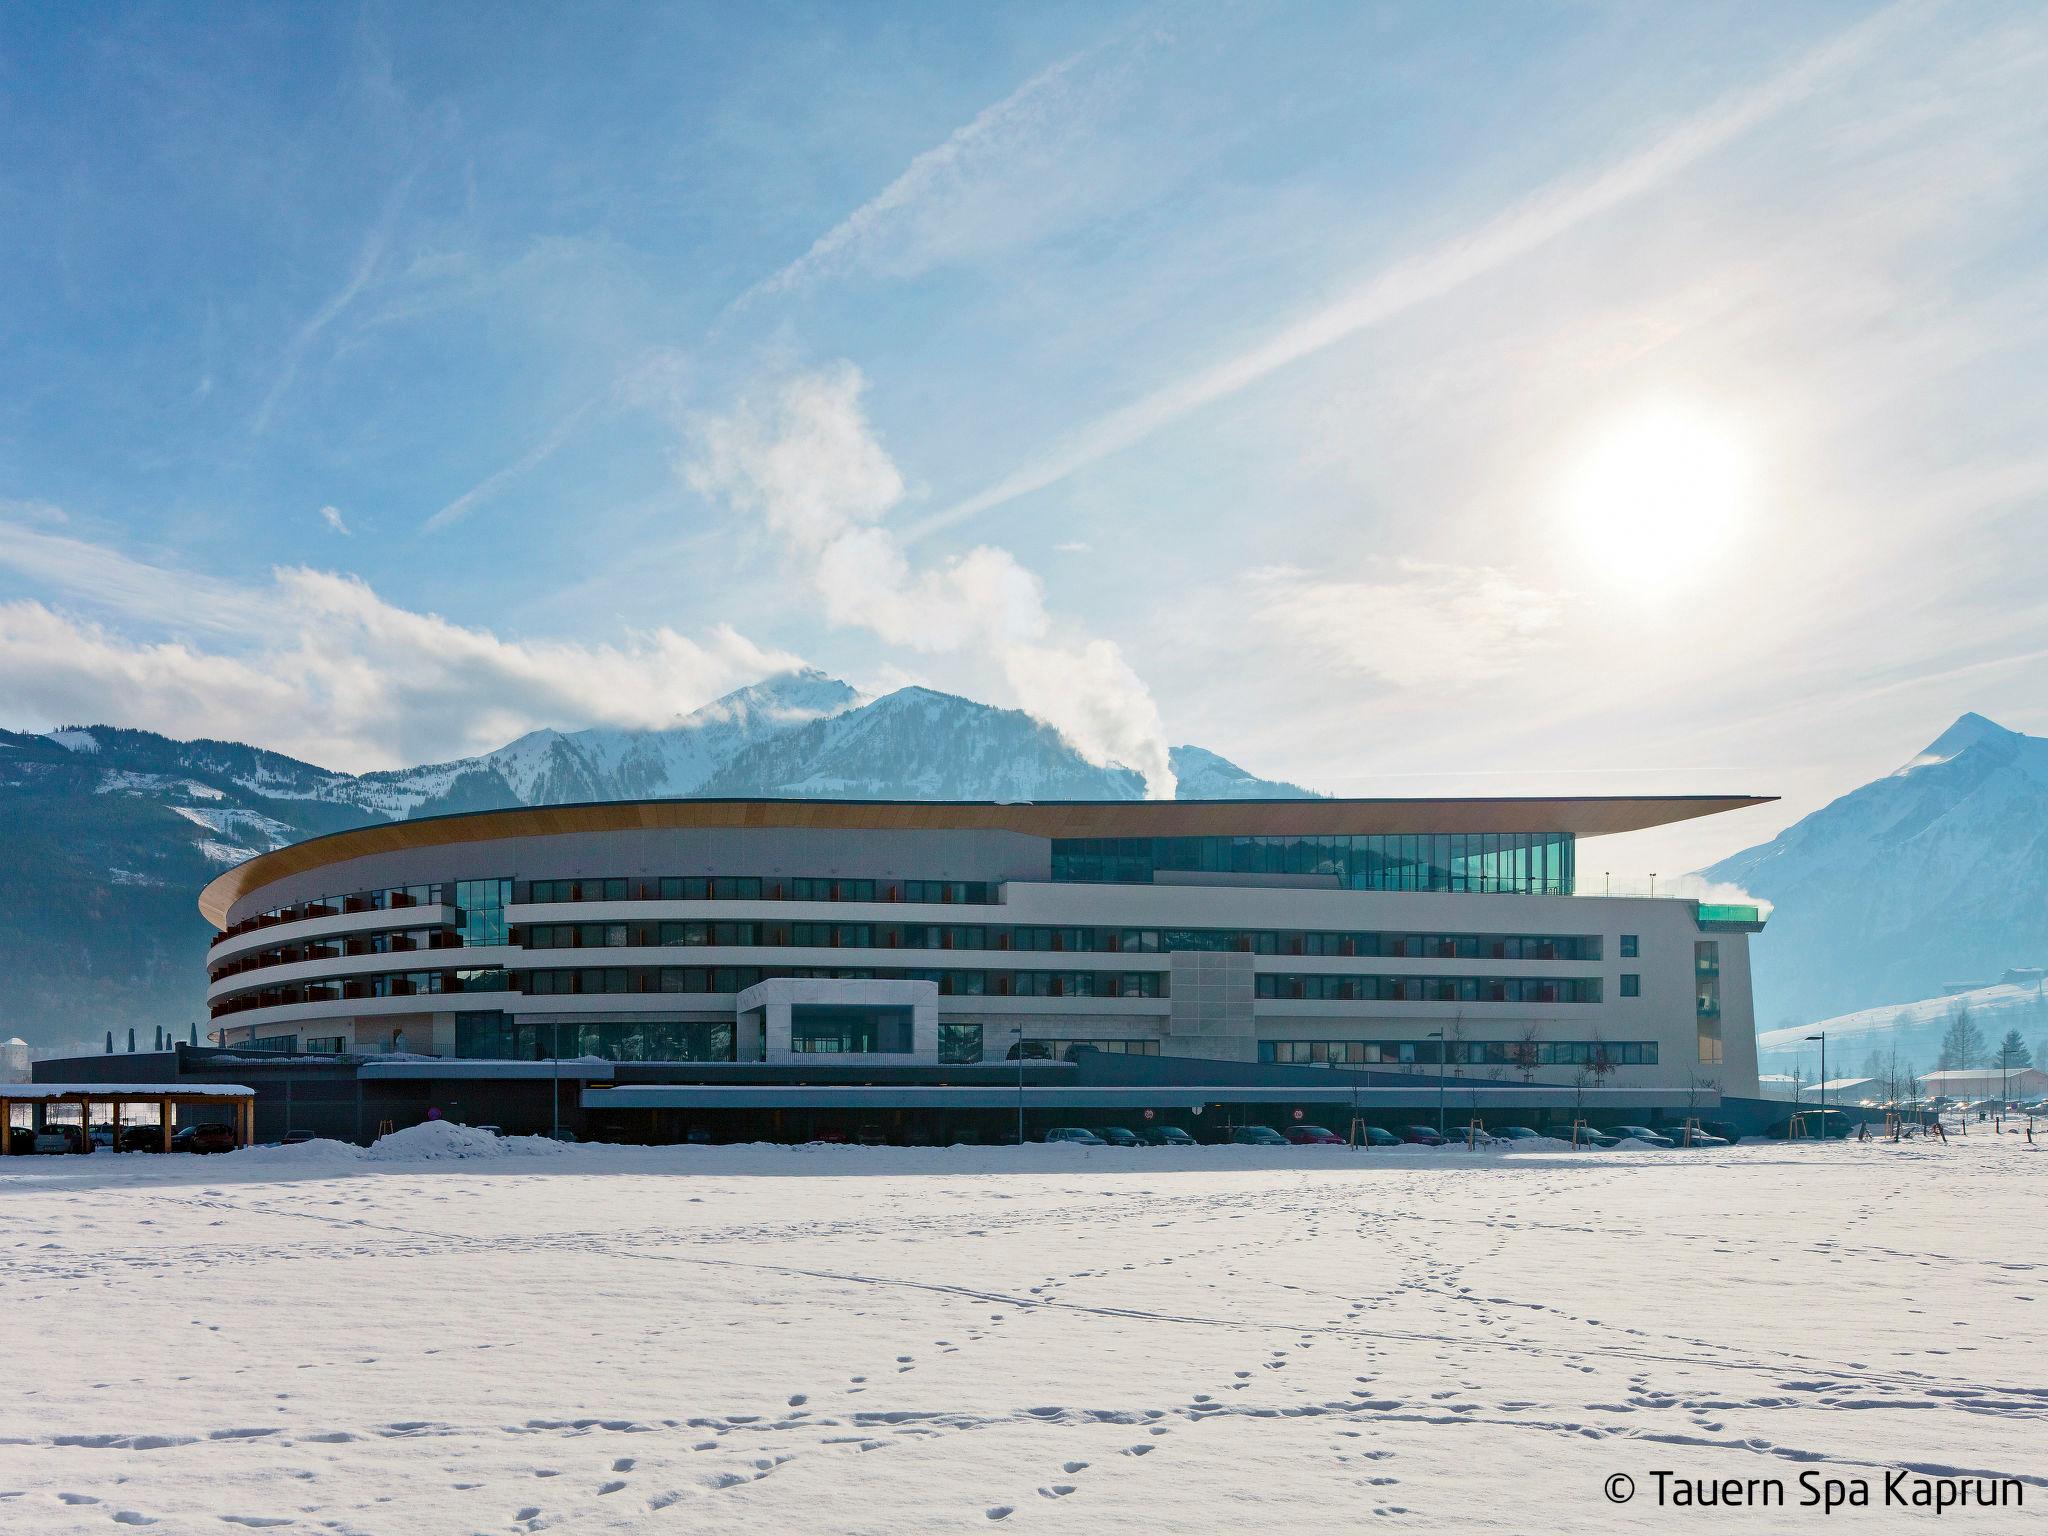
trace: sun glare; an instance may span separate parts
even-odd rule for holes
[[[1714,566],[1742,523],[1748,494],[1748,462],[1738,439],[1708,413],[1683,406],[1663,403],[1641,407],[1611,421],[1595,435],[1566,478],[1563,515],[1579,543],[1588,565],[1620,584],[1654,592],[1686,584]]]

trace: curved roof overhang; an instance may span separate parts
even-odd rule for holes
[[[1776,796],[1679,795],[1675,796],[1517,797],[1446,799],[1342,799],[968,802],[789,799],[675,799],[526,807],[380,823],[317,837],[258,855],[226,871],[206,886],[199,899],[200,911],[217,927],[225,927],[232,904],[253,890],[295,874],[369,855],[500,839],[625,831],[723,828],[996,831],[1048,838],[1355,835],[1484,832],[1568,833],[1580,838],[1635,831],[1765,803]]]

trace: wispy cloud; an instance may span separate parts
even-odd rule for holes
[[[916,539],[1058,482],[1181,419],[1351,336],[1458,289],[1665,182],[1757,127],[1809,98],[1818,88],[1857,62],[1909,12],[1921,8],[1921,0],[1901,0],[1845,30],[1759,83],[1725,95],[1641,148],[1590,176],[1577,173],[1560,178],[1457,239],[1393,264],[1363,281],[1336,301],[1279,327],[1258,344],[1098,418],[1020,469],[920,522],[906,534]]]
[[[1090,65],[1127,42],[1128,33],[1121,32],[1042,70],[949,135],[945,141],[918,154],[886,187],[819,237],[801,256],[744,292],[732,308],[849,272],[877,267],[906,272],[919,270],[962,245],[984,245],[1013,225],[1003,214],[1000,195],[992,205],[987,196],[992,186],[1044,168],[1086,126],[1109,83],[1089,76]]]
[[[332,531],[343,536],[352,536],[352,530],[341,512],[334,505],[325,505],[319,510],[319,515],[324,524]]]
[[[1268,567],[1249,572],[1246,580],[1261,627],[1285,637],[1288,645],[1337,667],[1401,688],[1441,688],[1490,680],[1516,672],[1560,621],[1565,607],[1561,595],[1533,588],[1501,570],[1403,560],[1383,561],[1375,579],[1332,580],[1297,568]]]
[[[295,332],[281,355],[278,370],[251,423],[252,435],[261,436],[267,431],[278,406],[294,384],[308,354],[322,333],[356,300],[372,280],[394,236],[405,200],[422,167],[417,163],[388,191],[378,217],[359,245],[345,281]],[[210,373],[206,382],[211,389]]]
[[[602,408],[627,402],[672,410],[676,391],[675,380],[683,365],[679,354],[659,348],[640,358],[608,387],[582,401],[556,420],[529,449],[441,507],[420,525],[420,534],[435,534],[461,520],[552,457]]]

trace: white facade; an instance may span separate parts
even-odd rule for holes
[[[793,1004],[915,995],[917,1061],[1001,1060],[1023,1033],[1027,1051],[1057,1054],[1072,1042],[1146,1054],[1433,1073],[1440,1052],[1454,1074],[1498,1082],[1757,1092],[1746,931],[1700,922],[1697,904],[1681,899],[1337,890],[1326,882],[1098,884],[1020,878],[984,882],[977,902],[655,899],[531,901],[531,879],[589,866],[593,855],[565,847],[543,863],[477,843],[435,852],[435,898],[410,907],[287,919],[223,938],[214,948],[215,1037],[223,1043],[450,1055],[621,1054],[626,1059],[666,1059],[678,1039],[719,1041],[731,1059],[753,1059],[764,1028],[771,1060],[785,1060]],[[453,876],[501,875],[513,895],[490,942],[463,944]],[[499,991],[354,996],[404,976],[491,977]],[[423,935],[415,949],[347,954],[394,933]],[[1717,1012],[1702,1012],[1703,957],[1711,955]],[[918,948],[882,943],[880,935],[916,932]],[[685,942],[636,942],[668,931],[692,936]],[[760,976],[766,970],[836,972],[840,975]]]

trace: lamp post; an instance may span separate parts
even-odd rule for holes
[[[1820,1044],[1820,1071],[1821,1133],[1822,1139],[1826,1139],[1827,1132],[1826,1112],[1827,1108],[1826,1037],[1826,1032],[1822,1031],[1804,1038],[1808,1040],[1817,1040]]]
[[[1434,1039],[1439,1042],[1438,1074],[1439,1082],[1439,1099],[1438,1134],[1441,1139],[1445,1133],[1445,1069],[1444,1052],[1442,1044],[1445,1038],[1443,1030],[1439,1029],[1431,1032],[1426,1038]]]
[[[1018,1065],[1017,1088],[1017,1144],[1021,1147],[1025,1141],[1025,1027],[1021,1022],[1014,1027]]]

